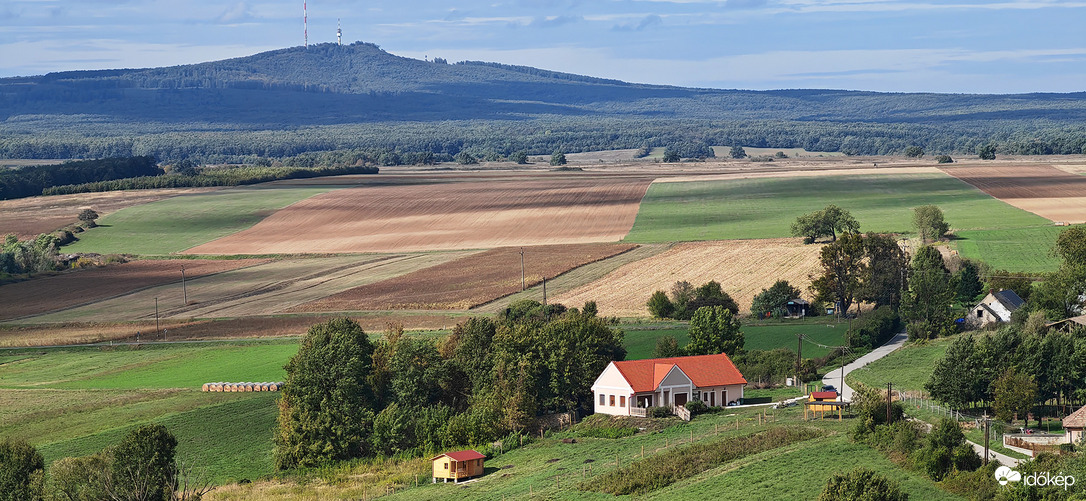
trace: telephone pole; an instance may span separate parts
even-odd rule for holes
[[[524,252],[523,248],[520,249],[521,267],[522,283],[522,287],[521,291],[525,291],[525,277],[524,256]]]
[[[156,331],[160,331],[159,319],[158,298],[159,297],[155,297],[155,313],[156,327]]]
[[[180,269],[182,275],[182,279],[184,299],[184,305],[188,306],[187,295],[187,289],[185,277],[185,267],[182,265]]]

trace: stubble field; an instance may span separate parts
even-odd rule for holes
[[[777,239],[772,240],[738,240],[688,243],[679,245],[658,255],[623,266],[599,280],[554,298],[558,302],[570,305],[578,305],[590,300],[596,301],[601,314],[609,316],[636,317],[649,315],[645,304],[654,290],[668,291],[675,282],[685,280],[696,286],[715,279],[738,304],[742,312],[748,311],[753,297],[779,279],[785,280],[804,291],[810,284],[809,276],[817,271],[820,245],[804,245],[797,239]]]
[[[979,165],[943,168],[946,172],[1009,204],[1053,221],[1076,223],[1086,222],[1086,177],[1070,173],[1052,166],[1040,165],[1001,165],[997,166]]]

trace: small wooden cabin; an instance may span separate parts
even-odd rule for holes
[[[440,478],[445,482],[451,479],[457,482],[461,479],[467,479],[483,475],[485,455],[473,450],[462,450],[464,451],[449,452],[432,458],[433,474],[433,484]]]

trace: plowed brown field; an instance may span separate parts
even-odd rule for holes
[[[366,285],[295,307],[291,311],[307,312],[403,309],[467,309],[519,291],[521,287],[521,247],[506,247],[483,252],[372,284]],[[524,247],[525,280],[527,287],[539,283],[544,276],[553,277],[574,268],[630,250],[637,246],[629,244],[580,244]]]
[[[996,166],[968,166],[943,168],[944,171],[1009,204],[1051,220],[1074,223],[1086,222],[1086,176],[1076,175],[1051,166],[1037,165],[1016,166],[1012,165],[1000,165]]]
[[[190,279],[259,264],[268,260],[245,259],[241,260],[160,260],[138,261],[92,269],[82,270],[0,286],[0,320],[9,319],[59,310],[103,300],[144,288],[182,281],[180,268],[184,265],[186,278]]]
[[[618,241],[628,233],[652,177],[609,176],[574,173],[549,173],[480,181],[448,182],[422,185],[378,186],[341,189],[307,199],[280,210],[249,229],[185,251],[194,254],[251,254],[361,252],[391,252],[487,248],[518,245],[563,244]]]
[[[737,303],[743,312],[748,311],[754,295],[771,286],[776,280],[783,279],[805,292],[810,283],[809,275],[817,273],[820,245],[804,245],[797,239],[768,239],[703,242],[681,244],[661,254],[623,266],[601,279],[557,297],[553,300],[568,305],[577,305],[590,300],[596,301],[601,314],[609,316],[649,316],[646,303],[654,290],[668,291],[675,282],[685,280],[696,286],[715,279]]]

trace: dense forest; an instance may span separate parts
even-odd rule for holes
[[[535,154],[668,145],[679,143],[789,148],[864,154],[899,153],[913,144],[933,153],[973,154],[981,146],[993,143],[1000,154],[1065,154],[1086,152],[1086,93],[1001,95],[883,93],[827,90],[742,91],[643,85],[495,63],[423,61],[392,55],[371,44],[327,44],[283,49],[229,60],[162,68],[63,72],[37,76],[0,79],[0,158],[90,158],[149,155],[167,162],[193,158],[208,162],[250,162],[256,158],[283,158],[311,152],[366,148],[451,156],[465,150],[477,156],[525,151]]]

